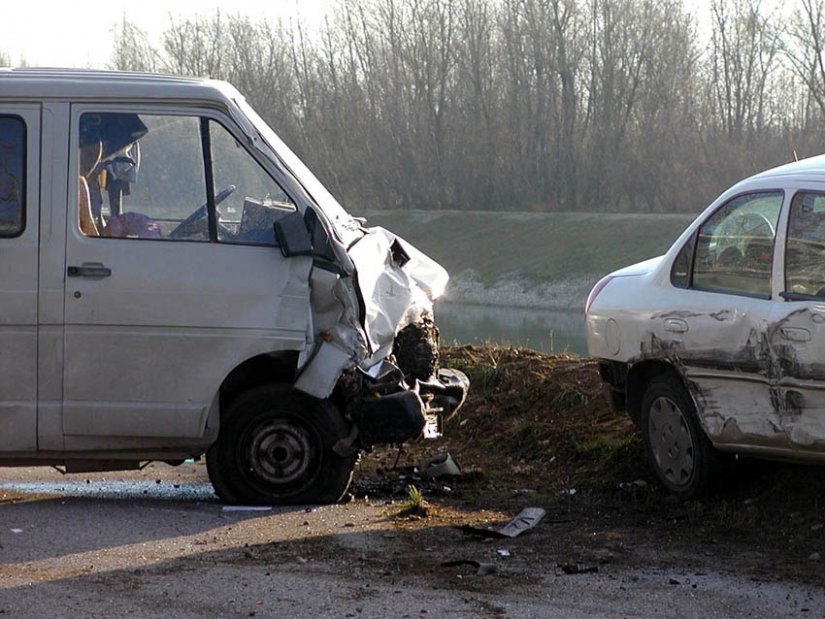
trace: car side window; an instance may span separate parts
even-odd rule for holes
[[[781,191],[748,194],[736,197],[719,208],[699,229],[696,239],[691,286],[698,289],[769,298],[771,290],[771,276],[776,228],[783,198]]]
[[[0,116],[0,237],[12,237],[19,236],[24,229],[26,173],[25,161],[26,151],[26,128],[24,122],[19,117],[11,116]]]
[[[825,194],[814,192],[800,192],[795,195],[791,203],[788,224],[785,258],[785,290],[790,293],[816,297],[825,297]]]
[[[166,240],[209,241],[204,155],[201,139],[201,119],[196,116],[119,113],[83,113],[79,121],[78,222],[81,231],[88,236]]]
[[[218,241],[242,244],[275,245],[274,223],[279,219],[295,211],[296,207],[287,194],[222,125],[214,121],[209,121],[212,165],[218,213]]]

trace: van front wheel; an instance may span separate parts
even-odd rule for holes
[[[217,495],[227,503],[262,504],[287,504],[332,503],[340,499],[349,487],[357,455],[341,456],[332,451],[335,443],[348,434],[348,426],[341,414],[331,403],[310,398],[287,386],[271,385],[253,389],[232,400],[222,417],[218,440],[208,450],[206,459],[209,476]]]

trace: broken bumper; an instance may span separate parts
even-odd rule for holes
[[[400,443],[423,436],[427,438],[435,438],[441,435],[442,423],[456,413],[464,402],[469,386],[469,380],[461,371],[449,369],[440,369],[436,376],[426,382],[416,381],[413,388],[378,394],[360,398],[357,407],[357,417],[360,430],[359,438],[362,448],[383,443]]]

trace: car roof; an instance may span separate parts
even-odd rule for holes
[[[178,99],[201,100],[225,100],[239,97],[238,92],[226,82],[201,78],[145,73],[49,68],[39,69],[22,68],[18,69],[0,68],[0,101],[7,100],[17,101],[55,99],[129,99],[133,98],[174,100]]]
[[[747,179],[747,181],[756,180],[763,180],[778,179],[787,180],[791,177],[795,177],[799,180],[814,181],[825,181],[825,155],[819,155],[790,163],[767,170],[757,174]]]

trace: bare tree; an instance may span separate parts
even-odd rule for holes
[[[163,46],[166,53],[167,66],[171,72],[183,75],[205,76],[217,78],[221,77],[225,69],[226,53],[225,45],[228,38],[226,34],[225,20],[218,9],[211,18],[201,17],[179,21],[171,20],[170,26],[163,35]]]
[[[714,92],[714,105],[718,119],[730,138],[736,142],[751,142],[755,134],[764,130],[768,121],[770,92],[767,87],[773,74],[778,67],[779,33],[771,27],[773,20],[770,15],[763,15],[762,0],[713,0],[711,7],[713,19],[712,54],[712,84]]]
[[[567,209],[668,211],[699,208],[718,190],[751,169],[783,161],[789,145],[814,149],[814,129],[825,119],[825,73],[821,35],[825,0],[802,0],[784,49],[761,0],[713,0],[713,29],[707,54],[703,52],[694,19],[680,0],[340,0],[320,31],[310,32],[300,20],[273,24],[220,13],[170,23],[157,50],[140,30],[124,20],[117,33],[113,64],[120,68],[209,76],[231,80],[343,201],[357,208]]]
[[[820,121],[825,115],[825,45],[825,2],[821,0],[799,0],[801,6],[795,13],[789,27],[789,43],[786,47],[785,52],[790,65],[805,87],[819,114]]]
[[[110,65],[114,68],[120,70],[150,72],[161,72],[165,69],[160,53],[151,44],[146,33],[134,24],[130,22],[124,17],[119,26],[113,28],[114,48]]]

